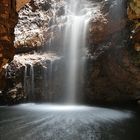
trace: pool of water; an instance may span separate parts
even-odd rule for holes
[[[10,106],[12,107],[4,106],[0,106],[0,140],[140,140],[140,114],[138,110],[128,109],[120,109],[101,107],[93,106],[95,107],[87,106],[78,106],[70,105],[62,106],[64,105],[41,104],[20,104],[22,105]]]

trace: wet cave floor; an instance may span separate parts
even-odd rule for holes
[[[40,104],[34,104],[30,103],[28,104],[24,104],[12,106],[0,106],[0,140],[75,140],[132,140],[140,140],[140,135],[139,131],[140,129],[140,114],[139,110],[119,108],[112,108],[92,106],[84,106],[66,105]]]

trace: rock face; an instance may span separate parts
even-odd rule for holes
[[[63,77],[63,73],[64,75],[63,69],[64,65],[63,60],[62,58],[57,56],[54,54],[41,54],[43,55],[37,54],[30,54],[25,55],[21,55],[23,56],[16,55],[14,60],[6,67],[6,77],[5,82],[6,80],[6,85],[4,91],[0,95],[0,103],[3,104],[12,104],[30,101],[43,102],[41,101],[50,102],[57,101],[62,97],[63,91],[63,83],[62,85]]]
[[[62,46],[57,44],[57,40],[61,39],[61,34],[59,34],[59,30],[66,19],[60,16],[64,14],[63,1],[61,0],[17,0],[17,6],[13,5],[12,7],[7,8],[11,3],[7,0],[2,0],[0,9],[4,10],[0,15],[2,21],[0,25],[2,30],[0,32],[1,33],[0,40],[1,45],[0,48],[0,66],[2,66],[13,59],[14,53],[14,47],[13,43],[14,39],[13,30],[17,20],[16,9],[19,11],[19,18],[18,23],[15,29],[15,53],[29,53],[26,54],[15,56],[14,60],[7,66],[5,66],[5,71],[0,71],[5,75],[0,77],[0,86],[2,93],[0,90],[0,102],[13,104],[28,101],[52,101],[57,100],[63,95],[65,84],[63,77],[64,73],[64,63],[63,57],[58,57],[60,48],[56,46]],[[84,86],[84,96],[87,101],[96,102],[96,101],[103,102],[114,102],[135,101],[140,100],[140,58],[139,53],[140,49],[139,44],[140,44],[139,15],[139,0],[131,0],[127,10],[127,5],[126,0],[107,0],[105,1],[101,0],[97,2],[98,10],[93,13],[93,17],[90,22],[87,39],[87,48],[88,52],[86,58],[85,75],[81,75],[82,82]],[[39,50],[40,54],[30,53],[34,50]],[[49,54],[47,50],[57,53],[57,54]],[[3,7],[10,10],[6,11]],[[16,2],[12,0],[12,4]],[[28,3],[24,6],[25,3],[31,1]],[[135,50],[131,48],[134,46]],[[44,51],[48,53],[41,53]],[[80,99],[81,94],[79,94]]]
[[[18,19],[17,20],[16,5],[16,1],[14,0],[1,0],[0,7],[0,30],[1,28],[0,33],[0,73],[2,70],[2,66],[4,65],[13,59],[14,53],[14,28],[16,24]]]
[[[101,2],[100,10],[96,13],[94,13],[98,15],[95,18],[93,15],[93,18],[90,23],[89,32],[89,43],[92,44],[96,44],[94,45],[100,44],[107,41],[111,41],[112,38],[115,33],[120,32],[126,27],[127,20],[126,13],[126,1],[120,1],[122,0],[115,1],[107,0],[109,1],[105,1]]]
[[[101,9],[103,14],[96,20],[91,21],[90,28],[89,45],[91,42],[90,51],[89,51],[91,56],[87,63],[87,67],[84,69],[87,71],[85,75],[86,80],[85,84],[85,90],[86,96],[88,101],[95,102],[115,102],[136,101],[140,99],[140,56],[139,52],[139,43],[140,39],[139,32],[139,2],[136,0],[132,0],[128,9],[128,15],[129,19],[128,20],[126,13],[127,13],[126,8],[126,1],[116,1],[108,1],[104,3]],[[127,27],[130,19],[131,21],[129,28]],[[132,48],[133,45],[136,51],[135,52]]]
[[[37,50],[41,48],[47,49],[48,45],[49,47],[49,41],[50,43],[52,38],[53,39],[55,35],[52,28],[57,28],[58,26],[55,22],[57,16],[59,17],[62,13],[63,15],[63,5],[62,1],[48,0],[43,0],[45,1],[40,0],[36,1],[30,0],[30,3],[27,3],[19,12],[19,17],[17,26],[15,28],[15,43],[16,53],[23,53],[30,52],[34,50]],[[22,5],[18,6],[16,7],[21,7]],[[24,0],[23,0],[24,2],[26,1]]]
[[[22,8],[28,3],[32,0],[16,0],[16,10],[17,12]]]
[[[132,58],[131,50],[127,48],[120,48],[117,46],[116,48],[112,48],[105,51],[96,59],[94,60],[89,59],[87,63],[86,69],[85,88],[86,98],[87,96],[88,101],[95,102],[120,102],[135,101],[139,99],[140,99],[140,71],[139,66],[137,66],[133,63]],[[135,59],[135,54],[134,57]]]

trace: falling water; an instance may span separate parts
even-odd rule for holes
[[[34,98],[34,88],[35,86],[34,83],[35,85],[34,81],[34,77],[35,79],[34,74],[34,69],[33,64],[29,64],[25,64],[24,77],[24,90],[27,95],[29,100],[33,100]],[[29,68],[29,73],[28,74],[28,70]],[[29,65],[29,67],[27,66]]]
[[[72,104],[77,103],[77,97],[78,95],[81,99],[81,94],[79,95],[80,92],[82,88],[81,75],[83,74],[84,68],[84,63],[83,58],[85,55],[86,38],[87,32],[88,24],[90,20],[93,16],[93,14],[96,9],[91,1],[87,0],[64,0],[64,9],[65,13],[61,16],[57,16],[57,7],[55,1],[52,5],[54,11],[53,12],[52,19],[49,24],[48,32],[50,32],[50,38],[48,41],[47,51],[51,52],[53,49],[56,51],[53,47],[60,48],[62,48],[64,55],[65,66],[64,70],[61,70],[64,72],[63,77],[64,75],[64,80],[62,77],[62,84],[60,88],[60,89],[63,88],[60,91],[64,92],[64,97],[62,97],[62,95],[60,100],[64,99],[65,103],[67,103]],[[44,78],[44,85],[43,94],[48,96],[47,97],[48,101],[52,101],[54,97],[52,95],[55,90],[52,89],[57,88],[58,87],[54,87],[55,82],[53,81],[54,73],[53,67],[53,63],[55,62],[51,61],[50,66],[44,66],[49,68],[47,69],[43,69],[45,75]],[[27,93],[29,98],[34,99],[36,95],[35,90],[35,80],[34,67],[32,63],[28,62],[29,68],[25,68],[24,88],[26,93]],[[49,72],[48,74],[47,76],[47,72]]]
[[[24,75],[24,92],[27,93],[27,83],[26,85],[27,81],[27,66],[25,64]]]
[[[54,61],[52,61],[54,60],[50,61],[49,72],[49,88],[50,92],[49,93],[49,97],[48,97],[50,102],[51,100],[52,102],[52,96],[53,82],[53,67]]]
[[[34,99],[34,68],[32,64],[30,66],[30,70],[31,82],[31,95]]]
[[[88,23],[91,15],[91,4],[89,1],[85,0],[71,0],[67,2],[66,1],[65,12],[65,16],[67,17],[67,21],[64,34],[64,44],[66,63],[66,102],[71,103],[76,103],[76,97],[79,89],[78,89],[80,82],[78,77],[79,73],[80,72],[81,72],[83,67],[80,67],[81,60],[83,55],[84,55],[83,51],[86,45],[86,35]]]

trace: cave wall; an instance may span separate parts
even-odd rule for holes
[[[14,50],[14,45],[13,43],[15,38],[14,37],[14,28],[17,23],[18,20],[17,11],[19,11],[25,4],[30,2],[32,0],[1,0],[0,7],[0,19],[1,17],[0,26],[1,30],[0,31],[0,73],[2,70],[2,66],[4,65],[12,59],[15,53]],[[140,51],[140,26],[139,22],[140,14],[140,4],[139,0],[131,0],[130,3],[129,5],[128,3],[128,17],[132,22],[133,27],[132,28],[133,31],[132,36],[134,42],[135,42],[133,46],[138,51]],[[104,35],[105,37],[108,36],[107,34],[106,36],[107,31],[105,29],[107,28],[103,28],[105,33],[103,34],[101,30],[101,34]],[[102,25],[101,26],[104,26],[104,22],[101,18]],[[104,37],[99,37],[97,36],[98,37],[97,39],[103,39]],[[96,42],[96,36],[94,39],[93,37],[93,41]],[[98,20],[97,23],[94,24],[97,25],[100,27],[100,23],[99,26],[98,24]],[[120,21],[123,22],[121,25],[122,27],[124,22],[125,21]],[[100,30],[98,30],[98,34],[100,34]],[[113,25],[113,29],[116,29],[116,26],[115,28]],[[108,25],[106,26],[111,27],[112,27],[112,26]],[[96,32],[96,29],[98,29],[97,27],[94,32]],[[107,6],[106,4],[105,6]],[[118,25],[117,27],[119,27]],[[121,27],[120,29],[122,29]],[[92,42],[92,40],[90,41]],[[98,40],[97,41],[98,44]]]
[[[106,3],[105,10],[107,14],[103,17],[96,21],[94,19],[91,29],[91,34],[90,38],[91,42],[90,52],[92,57],[87,64],[85,78],[86,76],[85,85],[85,91],[88,101],[95,102],[123,102],[132,102],[132,101],[136,102],[140,100],[140,72],[139,74],[140,68],[140,21],[139,23],[140,17],[140,4],[139,0],[132,0],[128,2],[122,1],[125,2],[127,7],[123,7],[124,9],[122,13],[122,18],[118,19],[117,15],[119,15],[118,7],[117,10],[115,6],[116,5],[112,5],[112,9],[107,7],[108,3]],[[113,20],[110,18],[106,18],[113,13]],[[119,22],[119,20],[124,22]],[[111,29],[111,33],[110,30],[108,30]]]
[[[1,0],[0,5],[0,82],[0,87],[2,90],[5,84],[4,81],[4,75],[3,66],[8,63],[12,60],[15,54],[15,50],[14,43],[15,38],[14,29],[16,25],[18,22],[18,13],[17,13],[26,3],[30,1],[31,0]]]
[[[16,1],[14,0],[1,0],[0,5],[0,82],[0,87],[1,89],[4,85],[4,73],[2,67],[6,64],[12,60],[15,53],[14,52],[14,28],[17,23],[18,19],[17,13],[16,10]]]
[[[131,0],[128,4],[128,9],[124,6],[124,14],[120,17],[114,16],[114,13],[117,13],[121,10],[115,5],[109,5],[109,1],[103,2],[101,10],[102,14],[98,18],[91,21],[90,34],[89,41],[91,52],[92,57],[99,56],[94,60],[89,60],[86,67],[87,72],[85,77],[86,79],[84,84],[85,86],[85,91],[87,99],[93,102],[96,100],[107,101],[107,102],[119,100],[140,100],[140,78],[139,69],[140,59],[139,55],[140,47],[140,27],[139,20],[140,16],[139,7],[139,0]],[[33,0],[3,0],[0,4],[0,16],[1,20],[0,24],[1,28],[0,33],[0,73],[0,89],[5,88],[4,77],[4,73],[5,74],[2,70],[2,66],[11,61],[15,53],[15,48],[13,43],[15,39],[14,30],[16,24],[18,20],[17,12],[19,12],[22,7],[24,12],[24,5],[29,2],[33,2]],[[128,45],[132,49],[124,48],[118,48],[122,45],[126,46]],[[102,49],[102,46],[107,46],[107,49],[105,48]],[[32,9],[32,7],[26,5],[26,8],[29,7]],[[48,37],[48,32],[44,34]],[[30,43],[32,46],[32,43],[29,39]],[[20,98],[21,97],[21,93],[19,93]],[[35,12],[33,9],[33,15]],[[17,94],[15,92],[14,96]],[[124,40],[121,39],[124,38]]]
[[[17,22],[18,18],[17,19],[16,6],[16,1],[14,0],[1,0],[0,7],[0,30],[1,28],[0,33],[0,71],[2,71],[2,66],[4,65],[11,60],[12,60],[12,59],[14,55],[14,43],[13,45],[14,39],[14,28]]]

